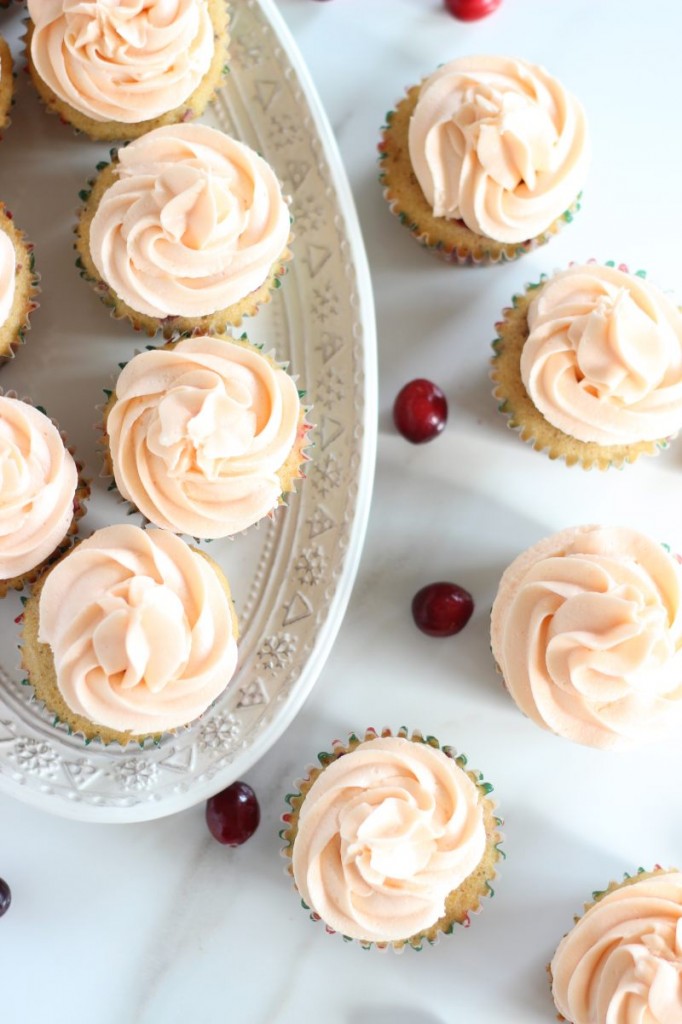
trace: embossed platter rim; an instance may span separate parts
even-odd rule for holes
[[[3,648],[0,672],[0,790],[53,813],[82,820],[121,822],[147,820],[190,807],[235,779],[264,754],[296,714],[319,675],[340,626],[358,566],[369,511],[376,444],[376,346],[372,295],[366,258],[351,194],[333,136],[297,49],[272,0],[243,0],[233,7],[231,77],[204,120],[232,132],[262,152],[274,166],[292,199],[296,238],[294,263],[271,305],[248,325],[250,337],[274,346],[305,384],[314,413],[316,447],[307,477],[285,512],[243,537],[210,545],[209,552],[243,581],[238,606],[243,632],[239,672],[227,692],[195,725],[151,747],[104,748],[58,729],[22,683],[15,659]],[[96,351],[88,348],[88,373],[101,389],[109,383],[117,359],[127,359],[142,346],[93,307],[74,270],[60,299],[63,308],[83,307],[88,330],[103,332]],[[50,356],[39,354],[32,337],[18,360],[5,371],[3,386],[14,386],[40,401],[54,379]],[[83,536],[103,524],[125,518],[126,509],[106,489],[106,482],[97,481]],[[69,139],[68,159],[75,194],[95,164],[86,142]],[[94,439],[74,429],[59,416],[93,474],[98,469]],[[73,356],[69,331],[61,341],[58,326],[52,334],[56,354]],[[39,265],[46,285],[55,270],[47,257]],[[5,629],[16,608],[9,597],[2,608]],[[35,316],[34,334],[46,332],[45,316]],[[57,302],[44,287],[44,306]]]

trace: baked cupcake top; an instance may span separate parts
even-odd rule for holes
[[[3,327],[10,315],[14,301],[16,269],[16,252],[13,242],[5,231],[0,228],[0,329]]]
[[[571,206],[583,187],[589,163],[589,146],[585,116],[580,103],[543,68],[521,60],[498,56],[472,56],[448,62],[423,82],[409,129],[409,153],[414,172],[435,216],[461,220],[476,233],[504,243],[522,242],[542,233]]]
[[[90,252],[97,271],[114,292],[136,312],[157,318],[207,315],[231,306],[262,285],[285,250],[290,232],[289,210],[273,170],[257,153],[221,132],[200,124],[179,124],[156,128],[119,151],[116,167],[117,180],[103,193],[90,226]]]
[[[352,938],[377,942],[403,940],[433,925],[444,913],[446,896],[471,874],[484,856],[486,838],[479,792],[464,770],[439,749],[399,737],[382,737],[362,743],[327,766],[315,780],[301,805],[292,858],[293,877],[301,897],[332,929]]]
[[[561,942],[551,963],[552,989],[557,1008],[570,1024],[630,1024],[635,1021],[645,1024],[672,1023],[682,1020],[682,876],[679,871],[663,871],[639,879],[635,878],[603,895],[590,907]]]
[[[156,525],[198,538],[216,538],[231,535],[249,527],[275,508],[283,494],[279,473],[296,443],[301,407],[295,381],[280,367],[253,346],[210,337],[195,337],[178,342],[175,347],[141,352],[124,367],[116,383],[115,400],[105,421],[114,476],[119,492]]]
[[[529,334],[523,348],[520,363],[523,384],[536,407],[551,424],[578,440],[612,446],[660,439],[678,432],[682,423],[682,313],[664,294],[640,277],[612,267],[592,263],[568,268],[540,286],[528,309]]]
[[[98,122],[136,123],[157,117],[179,106],[193,93],[208,70],[214,53],[214,33],[207,0],[131,0],[125,3],[113,3],[106,0],[28,0],[28,11],[34,26],[30,44],[31,60],[40,77],[59,98],[77,111]]]
[[[678,565],[663,547],[634,529],[586,526],[564,530],[523,552],[503,574],[491,614],[491,649],[510,693],[522,711],[538,725],[576,742],[605,749],[622,749],[663,738],[682,726],[682,578]]]
[[[189,723],[205,711],[226,687],[236,667],[237,651],[229,592],[214,563],[171,533],[125,525],[102,528],[78,545],[48,573],[39,595],[39,640],[51,647],[58,688],[70,710],[105,728],[140,735],[162,732]]]
[[[38,409],[16,398],[0,396],[0,577],[4,580],[16,578],[36,567],[55,550],[68,531],[74,515],[74,499],[78,483],[78,471],[73,458],[66,448],[58,430],[49,418]],[[0,231],[0,240],[7,237]]]

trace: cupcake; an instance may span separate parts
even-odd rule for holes
[[[559,945],[550,966],[553,998],[562,1019],[572,1024],[676,1024],[682,1020],[682,961],[680,943],[682,931],[682,871],[657,868],[651,872],[640,872],[621,883],[613,883],[603,892],[593,893],[594,902],[585,905],[585,911]]]
[[[79,477],[79,466],[66,446],[58,429],[43,411],[11,395],[0,395],[0,597],[4,597],[11,589],[20,590],[68,547],[77,531],[78,521],[84,513],[89,490],[87,483]]]
[[[28,66],[34,85],[48,109],[95,140],[128,140],[155,128],[191,119],[203,112],[225,74],[228,42],[228,19],[225,0],[149,0],[118,4],[94,0],[30,0],[26,48]]]
[[[638,274],[629,274],[623,266],[590,264],[572,266],[516,297],[497,327],[491,373],[495,395],[512,428],[518,429],[523,440],[531,442],[536,450],[546,450],[550,458],[563,458],[567,464],[604,469],[634,461],[642,454],[656,454],[682,426],[682,313],[667,297]]]
[[[335,742],[332,754],[319,754],[321,767],[314,767],[298,785],[299,791],[286,797],[292,811],[284,816],[284,856],[291,859],[290,870],[304,906],[330,930],[368,946],[420,949],[425,941],[433,943],[440,933],[450,933],[456,923],[469,924],[469,914],[480,909],[481,898],[492,893],[490,882],[496,875],[500,819],[495,817],[489,786],[478,773],[465,768],[466,759],[429,737],[402,728],[397,736],[368,729],[363,742],[353,735],[345,746]]]
[[[24,340],[25,333],[29,328],[29,315],[36,307],[39,280],[35,270],[32,246],[15,226],[4,204],[0,203],[0,364],[12,358],[17,348]]]
[[[123,745],[174,730],[197,719],[226,689],[237,664],[237,627],[228,584],[217,563],[169,532],[116,525],[100,529],[73,549],[37,582],[25,607],[22,643],[22,663],[38,700],[63,723],[89,740],[116,741]]]
[[[165,336],[196,331],[214,331],[240,324],[243,317],[253,315],[278,284],[288,252],[290,213],[273,170],[257,153],[221,132],[200,124],[184,124],[158,128],[119,151],[112,164],[102,166],[90,190],[80,193],[85,202],[77,229],[78,267],[117,317],[128,317],[134,326],[152,336],[161,327]]]
[[[543,68],[518,59],[499,56],[474,56],[452,60],[409,92],[388,116],[379,148],[384,195],[393,211],[421,244],[446,261],[461,263],[495,263],[516,258],[547,241],[574,213],[588,170],[589,148],[585,115],[579,102]]]
[[[491,613],[491,643],[493,656],[507,688],[520,710],[539,726],[575,742],[607,750],[621,750],[667,738],[682,731],[682,577],[679,564],[664,547],[633,529],[583,525],[566,529],[538,543],[516,558],[503,574]]]
[[[9,113],[14,97],[14,87],[13,64],[10,48],[4,38],[0,36],[0,135],[10,123]]]
[[[198,336],[137,354],[122,370],[105,409],[106,470],[113,476],[120,494],[155,525],[200,539],[214,539],[239,533],[274,511],[299,478],[308,428],[295,382],[281,366],[247,341]]]

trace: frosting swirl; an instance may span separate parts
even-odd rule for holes
[[[78,472],[75,462],[65,447],[59,432],[49,418],[37,409],[18,399],[0,396],[0,579],[12,579],[36,567],[53,552],[68,532],[74,513],[74,498],[78,483]]]
[[[557,1008],[563,1016],[574,1024],[677,1024],[682,1021],[682,874],[676,870],[656,874],[612,890],[593,904],[560,943],[551,964],[553,994]]]
[[[212,562],[171,533],[125,525],[102,528],[81,543],[48,574],[39,597],[39,641],[51,645],[58,687],[69,709],[101,727],[141,735],[173,729],[194,720],[222,693],[235,670],[237,657],[230,598]]]
[[[114,121],[129,124],[156,118],[182,104],[195,90],[209,69],[214,51],[214,35],[207,0],[38,0],[28,0],[29,13],[34,25],[30,46],[31,60],[40,77],[57,97],[96,122]]]
[[[234,534],[252,525],[275,508],[283,492],[279,474],[295,443],[300,412],[299,396],[293,378],[252,347],[210,337],[196,337],[179,342],[173,349],[150,350],[137,355],[125,366],[116,384],[116,400],[106,421],[115,480],[120,493],[156,525],[198,538],[217,538]]]
[[[16,251],[10,237],[0,228],[0,329],[5,324],[11,312],[14,300],[15,290],[16,260]]]
[[[117,180],[104,192],[90,226],[90,252],[100,276],[134,311],[154,317],[208,315],[237,303],[265,282],[271,269],[286,249],[290,228],[289,212],[273,170],[255,151],[212,128],[197,124],[181,124],[156,128],[118,152]]]
[[[486,838],[478,789],[464,771],[440,750],[399,737],[385,737],[364,742],[326,767],[314,782],[301,805],[292,859],[295,883],[303,899],[332,929],[354,938],[373,941],[394,941],[406,939],[433,925],[444,913],[446,896],[471,874],[484,856]]]
[[[682,424],[682,314],[666,296],[642,279],[611,267],[592,264],[568,268],[542,286],[528,308],[529,335],[522,350],[520,365],[523,382],[534,404],[551,424],[578,440],[606,445],[623,444],[660,439],[677,432]]]
[[[423,82],[409,128],[409,152],[413,170],[435,216],[461,220],[476,233],[504,243],[522,242],[542,233],[573,203],[583,186],[590,158],[585,117],[581,105],[544,68],[516,59],[494,56],[476,56],[457,59],[443,66]]]
[[[493,654],[510,693],[522,711],[541,726],[574,741],[599,748],[622,749],[663,737],[682,725],[682,595],[679,567],[663,548],[644,535],[630,529],[589,526],[565,530],[537,544],[518,557],[503,574],[492,611],[491,636]]]

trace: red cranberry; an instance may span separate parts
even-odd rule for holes
[[[500,5],[503,0],[445,0],[445,5],[448,11],[460,20],[467,21],[471,21],[478,20],[494,12]]]
[[[6,913],[10,906],[12,897],[11,896],[11,891],[9,885],[0,877],[0,918]]]
[[[206,821],[210,832],[220,843],[232,846],[239,846],[248,840],[257,829],[260,819],[260,809],[257,798],[252,788],[244,782],[238,781],[209,799],[206,806]]]
[[[412,615],[417,627],[428,636],[445,637],[458,633],[466,626],[474,610],[474,602],[470,593],[458,585],[447,582],[436,582],[423,587],[414,597],[412,603]]]
[[[441,389],[427,379],[415,379],[404,386],[395,399],[393,410],[393,417],[396,428],[410,443],[419,444],[432,440],[444,429],[448,412],[447,401]]]

